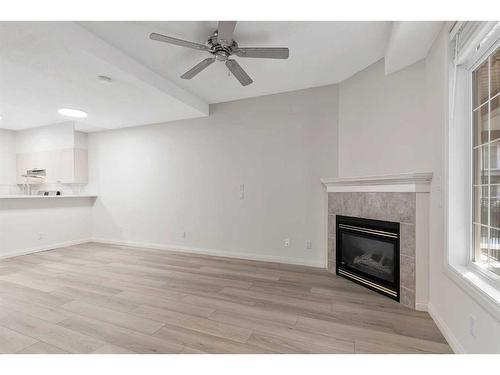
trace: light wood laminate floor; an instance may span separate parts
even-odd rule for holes
[[[391,300],[325,271],[307,267],[195,255],[147,249],[89,243],[75,246],[0,260],[0,353],[450,353],[450,348],[427,313],[412,311]]]

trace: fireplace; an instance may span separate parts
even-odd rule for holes
[[[400,223],[347,216],[336,215],[336,236],[337,240],[336,265],[336,274],[398,301],[400,297],[400,272],[399,268],[400,260]]]

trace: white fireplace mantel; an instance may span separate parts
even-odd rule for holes
[[[371,176],[349,177],[324,178],[320,181],[326,186],[327,192],[403,192],[426,193],[430,192],[430,186],[433,174],[431,173],[406,173],[402,174],[380,175]]]

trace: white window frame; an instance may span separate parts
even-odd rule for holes
[[[474,243],[473,233],[474,227],[472,222],[474,198],[473,197],[474,191],[473,187],[474,177],[472,172],[474,167],[473,152],[473,134],[474,118],[473,113],[474,107],[472,91],[473,91],[473,72],[483,63],[500,47],[500,37],[495,41],[492,40],[493,43],[479,56],[477,56],[470,61],[466,68],[468,76],[467,79],[468,107],[469,117],[469,127],[470,131],[469,136],[469,151],[468,149],[469,167],[468,169],[469,173],[469,200],[470,204],[469,211],[469,243],[467,265],[474,272],[476,272],[491,282],[494,286],[500,290],[500,276],[484,268],[474,261]],[[490,163],[490,155],[488,151],[488,163]],[[491,138],[487,143],[491,146]],[[488,123],[488,129],[490,129],[490,123]],[[500,93],[494,96],[496,97],[500,95]],[[490,116],[490,112],[488,112],[488,116]],[[491,169],[489,165],[487,169]]]
[[[472,172],[473,168],[473,149],[472,76],[472,72],[490,53],[500,40],[500,28],[496,22],[481,22],[474,32],[478,35],[468,35],[472,45],[467,46],[463,55],[455,56],[448,55],[449,88],[447,92],[449,96],[449,116],[445,133],[446,146],[445,153],[445,188],[444,192],[445,212],[445,229],[446,249],[444,262],[445,266],[445,274],[482,306],[496,319],[500,321],[500,280],[491,272],[487,272],[481,267],[473,262],[472,214],[473,196]],[[485,42],[480,44],[480,48],[475,47],[485,40],[486,34],[490,38]],[[448,52],[453,51],[453,47],[450,42]],[[460,63],[455,66],[455,57]]]

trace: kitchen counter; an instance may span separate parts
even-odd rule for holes
[[[45,196],[13,194],[9,195],[4,194],[0,196],[0,259],[13,256],[67,246],[88,241],[92,236],[92,228],[91,221],[93,208],[97,201],[97,195],[87,194],[52,196]]]
[[[58,195],[52,196],[32,195],[0,195],[0,199],[56,199],[77,198],[97,198],[97,195]]]

